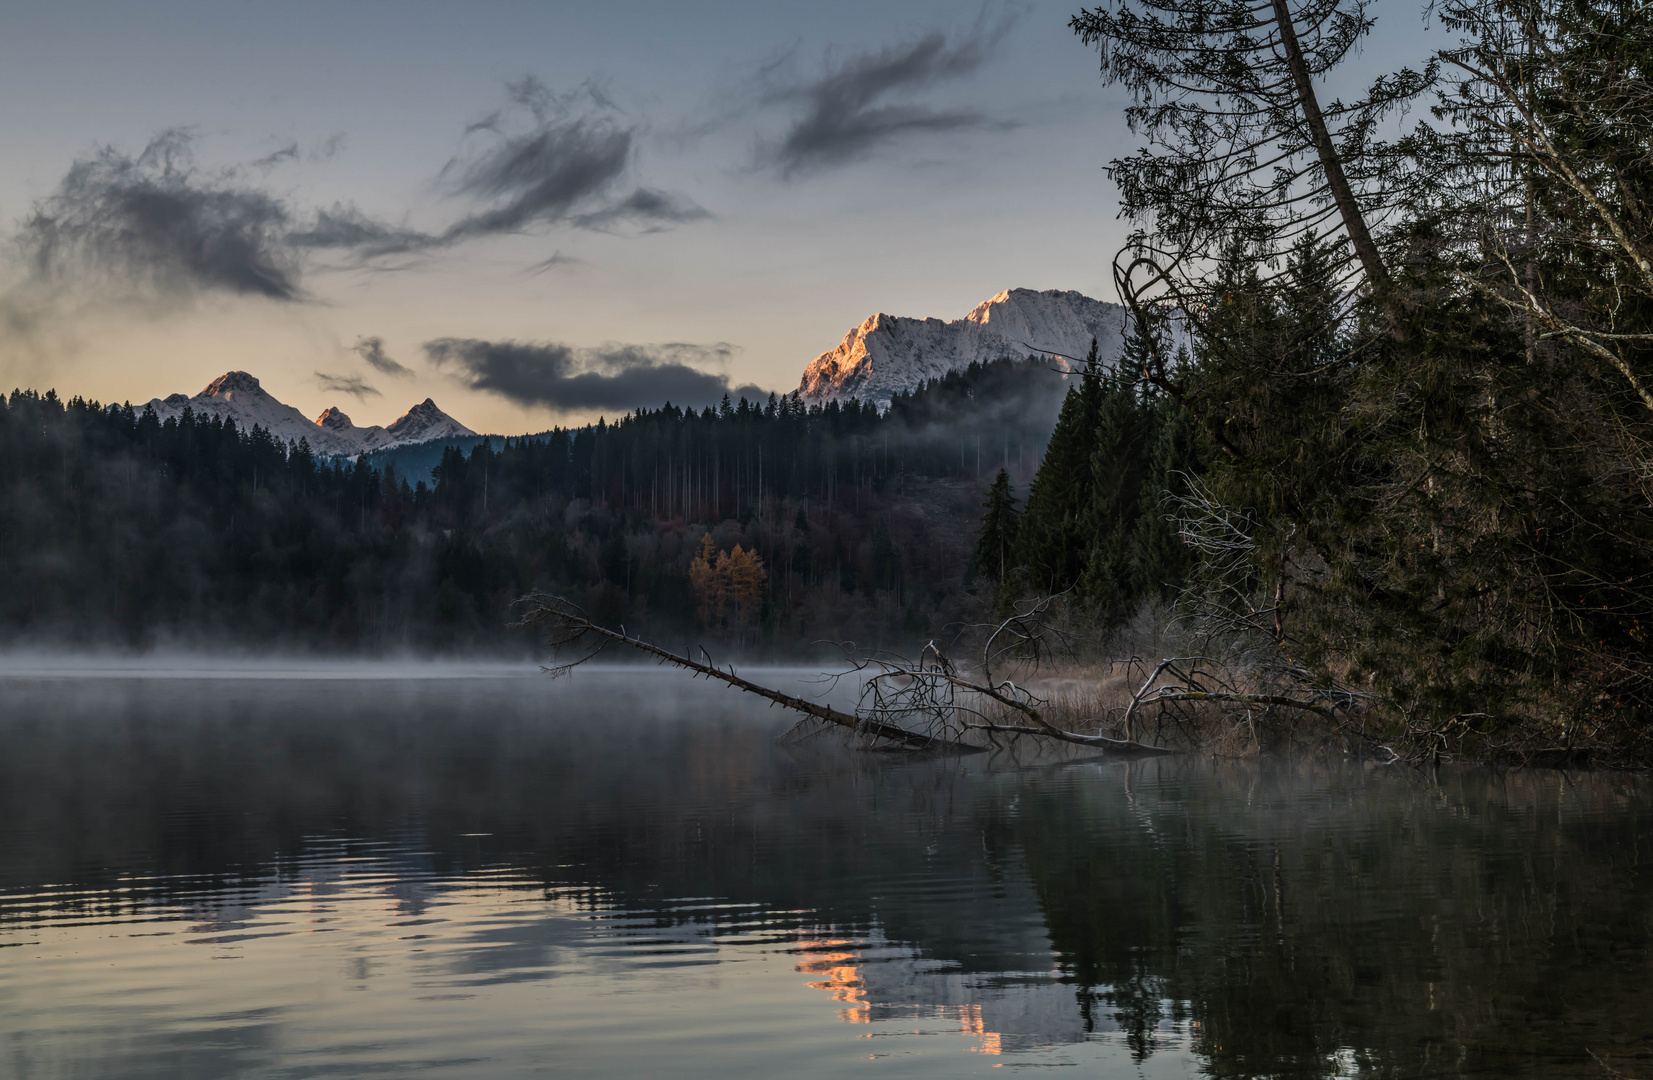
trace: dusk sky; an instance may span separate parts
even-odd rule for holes
[[[1099,82],[1096,57],[1067,30],[1071,0],[985,7],[887,0],[877,3],[338,4],[56,4],[9,12],[0,44],[1,217],[10,241],[0,302],[0,373],[8,383],[115,401],[195,392],[224,370],[244,369],[309,416],[337,403],[359,424],[387,423],[427,395],[475,430],[510,433],[739,389],[795,390],[804,365],[872,312],[952,318],[1007,287],[1074,289],[1112,301],[1109,264],[1126,231],[1102,165],[1132,145],[1120,116],[1123,94]]]

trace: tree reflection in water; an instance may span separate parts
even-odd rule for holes
[[[381,890],[399,920],[429,920],[446,891],[481,878],[570,912],[623,913],[628,935],[718,957],[725,942],[781,942],[791,972],[858,1027],[900,1020],[965,1035],[979,1052],[1014,1055],[1112,1040],[1143,1064],[1190,1049],[1213,1076],[1568,1076],[1653,1075],[1653,910],[1647,848],[1653,800],[1648,782],[1628,774],[1381,769],[1340,762],[1161,760],[1127,763],[925,760],[774,741],[787,720],[711,690],[665,700],[672,676],[583,673],[571,688],[534,680],[8,683],[0,736],[0,937],[76,917],[118,922],[160,908],[185,912],[200,936],[236,936],[257,920],[273,880],[302,881],[318,895],[349,887],[350,858],[334,862],[335,884],[310,856],[328,846],[369,847],[388,869]],[[544,945],[523,939],[490,961],[521,971],[570,946],[547,930]]]

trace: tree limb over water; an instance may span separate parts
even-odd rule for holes
[[[699,661],[599,624],[565,597],[533,592],[516,601],[523,614],[515,626],[540,628],[554,654],[574,657],[548,669],[556,677],[592,659],[609,643],[624,646],[704,677],[718,680],[804,715],[803,724],[831,725],[913,750],[972,753],[990,749],[970,739],[978,731],[996,746],[999,736],[1018,736],[1086,746],[1122,754],[1157,755],[1176,753],[1173,749],[1064,728],[1049,719],[1046,700],[1010,678],[995,679],[992,668],[1012,655],[1037,660],[1047,655],[1062,636],[1044,620],[1054,596],[1033,603],[993,627],[984,644],[979,677],[954,664],[934,641],[926,643],[915,662],[890,655],[853,660],[848,670],[827,677],[833,679],[860,674],[866,678],[853,714],[756,683],[709,661]]]

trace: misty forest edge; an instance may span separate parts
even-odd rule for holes
[[[1130,314],[1123,351],[1061,379],[1034,358],[973,365],[897,398],[885,412],[855,401],[806,406],[795,396],[704,410],[644,409],[617,421],[445,452],[428,485],[363,461],[329,460],[204,416],[175,419],[17,391],[1,410],[0,618],[12,642],[147,645],[173,640],[377,650],[500,648],[511,601],[533,590],[569,598],[596,624],[667,642],[707,641],[748,656],[778,656],[820,639],[850,639],[859,655],[933,640],[968,656],[994,628],[1039,612],[1031,642],[1057,642],[1083,671],[1143,650],[1125,716],[1158,701],[1152,738],[1261,748],[1315,737],[1418,756],[1648,763],[1653,748],[1653,172],[1642,148],[1653,143],[1653,15],[1637,4],[1445,3],[1432,10],[1461,43],[1346,100],[1320,100],[1373,22],[1365,4],[1340,0],[1255,6],[1224,0],[1130,1],[1077,14],[1071,29],[1100,52],[1103,78],[1131,95],[1127,117],[1145,147],[1108,167],[1136,233],[1115,261],[1115,282]],[[910,677],[939,662],[922,652],[897,667]],[[1039,644],[1003,661],[1048,660]]]

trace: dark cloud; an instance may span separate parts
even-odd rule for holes
[[[309,157],[311,161],[329,161],[340,152],[346,140],[345,134],[341,132],[333,134],[319,144],[310,152]]]
[[[478,236],[521,232],[535,226],[565,224],[601,230],[628,223],[649,232],[711,215],[682,196],[641,187],[620,195],[626,177],[635,171],[638,126],[625,120],[601,86],[590,82],[567,94],[555,94],[536,79],[529,77],[507,86],[511,105],[467,126],[466,136],[479,135],[487,144],[467,157],[455,158],[443,169],[440,181],[453,195],[468,199],[479,207],[443,232],[441,242],[450,243]]]
[[[546,125],[528,135],[506,138],[465,169],[454,187],[459,194],[495,204],[458,222],[449,232],[456,236],[519,231],[533,222],[555,222],[567,219],[576,206],[608,192],[624,173],[632,154],[632,133],[607,118],[580,119]]]
[[[360,266],[384,256],[422,251],[437,240],[413,229],[386,225],[344,204],[310,214],[304,222],[288,203],[245,179],[248,169],[263,170],[299,154],[295,143],[242,168],[209,172],[195,166],[192,133],[177,128],[157,135],[136,158],[106,146],[73,163],[53,194],[37,202],[14,238],[30,273],[27,284],[37,306],[52,294],[77,289],[106,299],[131,294],[189,299],[204,293],[227,293],[290,302],[306,299],[300,279],[311,252],[341,250]],[[15,294],[8,301],[13,307],[24,302]]]
[[[912,96],[943,83],[967,78],[980,67],[1010,28],[1009,17],[990,26],[983,17],[970,31],[951,40],[941,31],[932,32],[911,43],[853,56],[833,65],[815,81],[788,84],[774,82],[782,62],[765,69],[764,104],[791,106],[800,112],[783,136],[759,149],[760,164],[776,168],[785,178],[862,159],[880,145],[905,135],[1012,126],[978,111],[938,109],[910,100]]]
[[[687,197],[635,184],[638,124],[626,120],[603,88],[593,82],[559,96],[531,77],[508,87],[511,105],[471,126],[472,152],[450,161],[436,181],[449,195],[471,204],[456,221],[431,233],[378,219],[345,202],[314,211],[293,205],[247,178],[301,157],[296,141],[241,167],[207,171],[196,166],[191,132],[177,128],[160,133],[135,157],[107,145],[74,162],[53,194],[38,201],[13,238],[27,268],[27,279],[0,299],[8,321],[47,318],[44,309],[76,292],[102,300],[126,297],[187,299],[213,292],[292,302],[307,299],[300,277],[325,252],[341,266],[388,271],[472,238],[558,226],[595,230],[651,232],[711,216]],[[334,135],[309,155],[323,160],[337,152],[343,137]],[[559,264],[555,254],[534,271]]]
[[[548,258],[527,268],[524,273],[529,276],[536,276],[557,268],[585,265],[585,261],[571,256],[563,255],[560,250],[555,252]]]
[[[400,377],[411,377],[414,372],[386,354],[382,339],[376,336],[360,338],[351,350],[373,369],[384,374]]]
[[[260,169],[269,169],[285,161],[296,160],[299,156],[298,144],[294,142],[250,163],[252,167]]]
[[[388,225],[371,218],[352,206],[337,204],[331,209],[317,211],[305,227],[288,233],[286,240],[298,248],[344,250],[361,260],[372,260],[386,256],[416,253],[443,243],[440,238],[410,228]]]
[[[189,133],[178,128],[158,135],[135,159],[107,146],[73,164],[55,193],[37,202],[16,238],[36,283],[51,285],[120,283],[178,296],[214,291],[286,301],[301,300],[298,259],[286,238],[290,214],[284,203],[266,192],[239,183],[233,173],[206,174],[194,167]]]
[[[444,338],[427,342],[423,348],[432,364],[449,372],[472,389],[488,391],[525,405],[545,406],[557,411],[600,410],[624,411],[642,407],[657,407],[669,401],[680,406],[700,407],[718,402],[725,395],[763,400],[769,393],[754,385],[732,387],[727,375],[703,370],[706,365],[720,365],[734,355],[734,347],[724,344],[610,345],[594,349],[576,349],[564,344]]]
[[[618,202],[601,210],[574,216],[570,222],[581,227],[601,231],[623,224],[633,224],[645,232],[660,231],[670,225],[708,218],[712,216],[709,212],[686,198],[655,189],[639,187]]]
[[[323,390],[350,394],[363,401],[368,396],[382,396],[381,392],[358,377],[350,375],[324,373],[317,370],[314,374],[318,384]]]

